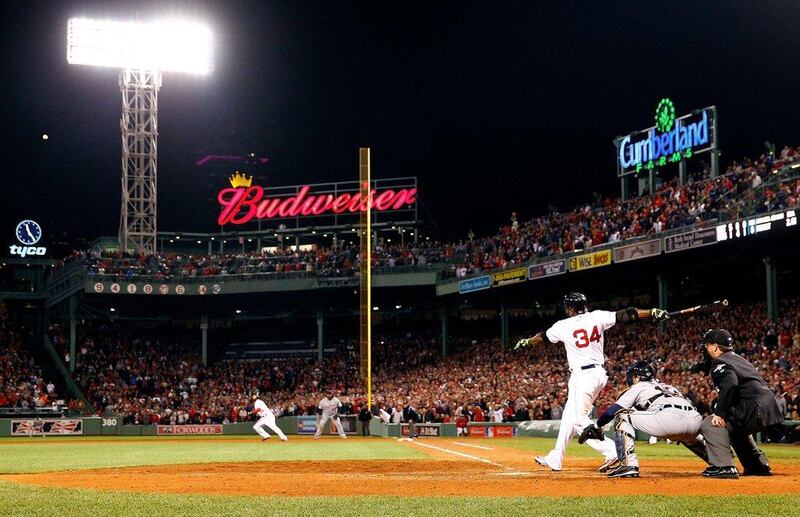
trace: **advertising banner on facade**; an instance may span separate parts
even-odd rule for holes
[[[501,286],[526,280],[527,278],[528,268],[516,268],[492,274],[492,286]]]
[[[709,245],[717,243],[717,233],[715,228],[705,228],[675,235],[669,236],[664,239],[665,253],[677,252]]]
[[[493,437],[502,438],[509,438],[514,437],[515,433],[515,427],[511,425],[497,425],[495,426],[489,426],[487,436],[491,438]]]
[[[186,424],[182,425],[157,425],[157,435],[210,435],[223,434],[223,428],[221,424]]]
[[[564,260],[557,260],[559,261],[548,262],[529,266],[528,271],[528,279],[531,280],[539,279],[551,276],[560,275],[566,273],[566,264]]]
[[[82,420],[76,419],[62,419],[54,420],[32,419],[26,419],[22,420],[11,420],[11,436],[41,436],[64,435],[82,435],[83,431]]]
[[[656,239],[619,247],[613,249],[614,261],[615,263],[619,263],[659,255],[661,252],[661,243],[659,239]]]
[[[569,271],[573,272],[588,269],[610,265],[611,261],[611,250],[600,251],[576,256],[569,258]]]
[[[433,437],[440,436],[441,424],[415,424],[415,431],[418,436]],[[409,428],[408,424],[402,422],[401,427],[401,432],[402,436],[407,437],[409,436]]]
[[[313,435],[316,432],[317,418],[316,416],[297,416],[297,434]]]
[[[512,425],[504,425],[500,424],[496,425],[483,425],[479,423],[474,424],[469,424],[467,430],[467,434],[469,437],[492,438],[509,438],[515,436],[515,427]]]
[[[472,438],[482,438],[487,436],[487,427],[481,425],[477,426],[468,426],[467,431],[467,435]]]
[[[487,289],[491,287],[491,276],[483,276],[459,281],[459,293],[462,294]]]

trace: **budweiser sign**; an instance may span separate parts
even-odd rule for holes
[[[302,216],[306,217],[333,214],[357,213],[368,209],[380,211],[397,210],[407,208],[416,202],[417,188],[382,189],[372,189],[366,197],[359,192],[331,194],[314,194],[308,185],[301,186],[295,194],[287,197],[271,196],[267,195],[265,188],[257,185],[252,185],[252,178],[237,173],[230,178],[231,187],[222,189],[218,194],[217,199],[221,206],[221,212],[218,219],[219,225],[234,224],[238,225],[247,223],[254,219],[277,219]]]

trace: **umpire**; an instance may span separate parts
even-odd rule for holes
[[[744,469],[743,475],[767,476],[772,474],[766,456],[757,446],[752,435],[784,420],[780,412],[772,392],[753,365],[733,351],[733,340],[730,333],[723,329],[711,329],[703,336],[702,347],[705,360],[697,369],[710,375],[718,392],[717,402],[712,414],[702,422],[701,431],[706,443],[710,466],[702,474],[707,477],[724,478],[738,478],[739,474],[730,449],[732,445]]]

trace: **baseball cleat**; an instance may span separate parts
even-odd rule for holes
[[[741,475],[742,476],[771,476],[772,474],[771,468],[768,466],[761,469],[756,469],[752,470],[745,468]]]
[[[602,473],[606,473],[621,466],[621,464],[618,458],[612,458],[607,460],[598,468],[598,472]]]
[[[282,443],[283,442],[287,442],[288,440],[288,438],[281,438]]]
[[[639,478],[639,467],[631,466],[625,466],[621,465],[616,468],[609,471],[607,475],[610,478]]]
[[[714,466],[712,465],[703,471],[702,475],[705,477],[725,479],[738,479],[739,476],[738,471],[735,466]]]
[[[262,437],[262,441],[261,439],[262,443],[264,441],[266,441],[270,438],[268,437]]]
[[[536,464],[537,463],[542,466],[549,468],[553,471],[560,471],[561,469],[562,468],[557,468],[550,464],[545,456],[539,456],[535,457]]]

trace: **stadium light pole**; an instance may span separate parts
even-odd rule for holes
[[[132,247],[138,252],[156,254],[157,216],[157,178],[158,92],[162,83],[162,72],[171,72],[204,75],[210,74],[212,67],[212,32],[203,24],[176,19],[144,23],[73,18],[68,21],[67,48],[67,60],[69,64],[119,68],[119,84],[122,96],[122,114],[120,125],[122,135],[122,193],[119,229],[120,248],[124,251]]]

